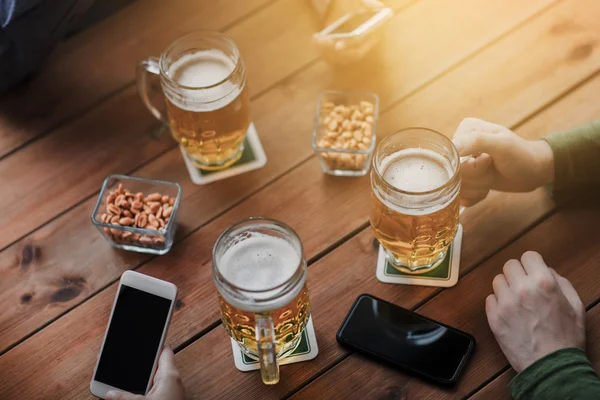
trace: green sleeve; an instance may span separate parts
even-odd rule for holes
[[[574,128],[565,132],[552,133],[544,138],[550,145],[554,153],[555,179],[552,192],[558,201],[566,200],[577,195],[583,195],[587,196],[600,194],[600,119],[585,125]]]
[[[515,400],[577,400],[600,399],[600,379],[592,367],[583,350],[579,348],[566,348],[554,352],[538,360],[515,377],[510,384],[511,394]]]

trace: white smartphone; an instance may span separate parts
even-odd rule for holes
[[[176,299],[177,289],[174,284],[132,271],[126,271],[121,278],[100,352],[90,385],[91,394],[104,399],[108,390],[119,390],[144,395],[148,392],[165,339]]]
[[[322,30],[319,34],[334,39],[350,39],[361,38],[374,31],[392,17],[394,11],[390,8],[382,8],[382,9],[362,11],[354,13],[346,14]]]

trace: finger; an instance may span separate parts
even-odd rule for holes
[[[453,141],[459,152],[459,156],[464,156],[482,153],[487,153],[493,156],[503,149],[506,143],[503,137],[495,133],[489,133],[478,131],[474,131],[469,134],[465,134],[454,139]]]
[[[490,168],[492,164],[492,159],[490,155],[486,153],[484,153],[474,158],[472,157],[466,161],[462,163],[461,168],[462,178],[481,179],[487,177],[489,174]]]
[[[165,377],[171,376],[173,372],[178,372],[175,363],[174,358],[174,354],[170,346],[166,345],[163,350],[159,359],[158,366],[154,380],[155,384]]]
[[[544,261],[540,254],[534,251],[527,251],[522,255],[521,259],[521,263],[526,271],[527,275],[540,277],[543,276],[551,276],[550,270]]]
[[[512,259],[505,263],[503,269],[503,273],[507,281],[509,286],[513,291],[519,284],[523,282],[527,275],[525,270],[522,264],[518,260]]]
[[[550,268],[550,270],[557,282],[562,292],[575,310],[582,311],[582,309],[585,313],[585,308],[581,299],[573,286],[570,281],[558,274],[554,269]]]
[[[135,395],[127,392],[119,391],[114,391],[112,390],[106,393],[106,400],[140,400],[144,399],[144,397],[139,395]]]
[[[491,294],[486,297],[485,304],[486,313],[488,317],[495,312],[497,308],[498,302],[497,298],[495,294]]]
[[[474,205],[485,199],[489,193],[489,189],[477,189],[473,190],[467,189],[461,189],[460,194],[461,201],[460,199],[460,204],[464,206],[469,207]]]
[[[512,295],[508,284],[504,275],[499,273],[494,279],[492,283],[493,290],[496,297],[499,301],[504,297],[508,297]]]

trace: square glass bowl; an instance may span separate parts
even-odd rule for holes
[[[170,182],[120,175],[110,175],[105,180],[92,215],[92,222],[105,238],[113,247],[131,251],[161,255],[169,251],[173,243],[176,224],[175,220],[181,197],[182,190],[179,184]],[[157,200],[157,193],[162,196]]]
[[[319,94],[314,125],[312,145],[324,172],[331,175],[340,176],[363,176],[369,172],[373,153],[376,143],[376,133],[379,114],[379,98],[375,93],[344,91],[324,91]]]

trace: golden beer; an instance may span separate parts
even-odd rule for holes
[[[389,262],[399,270],[409,273],[422,273],[434,269],[444,257],[458,230],[460,178],[459,170],[460,162],[458,155],[451,141],[439,133],[424,129],[409,129],[390,136],[382,141],[376,150],[371,178],[372,190],[372,203],[370,221],[376,237],[384,249]]]
[[[301,334],[307,325],[310,314],[310,306],[307,287],[304,285],[296,297],[289,303],[283,306],[273,310],[269,310],[264,312],[272,317],[275,331],[275,336],[276,354],[281,357],[292,350],[297,346]],[[226,330],[231,337],[240,344],[242,349],[251,357],[258,354],[258,350],[255,327],[256,323],[255,312],[241,309],[233,306],[226,301],[219,295],[222,322]]]
[[[206,170],[217,170],[226,168],[236,162],[243,153],[245,135],[251,121],[244,65],[235,44],[221,33],[208,31],[189,34],[179,39],[169,46],[161,56],[159,62],[149,59],[142,63],[138,71],[138,84],[142,98],[154,115],[168,123],[174,138],[198,168]],[[161,83],[165,99],[167,115],[152,105],[148,95],[148,85],[145,77],[147,72],[157,73],[157,69],[160,73]]]
[[[304,259],[302,245],[296,233],[289,227],[279,222],[261,218],[251,218],[233,226],[223,233],[217,241],[213,250],[213,275],[218,291],[222,322],[229,335],[237,342],[244,353],[260,361],[263,383],[274,384],[279,380],[278,359],[291,353],[297,346],[310,318],[310,305],[306,280],[306,263]]]

